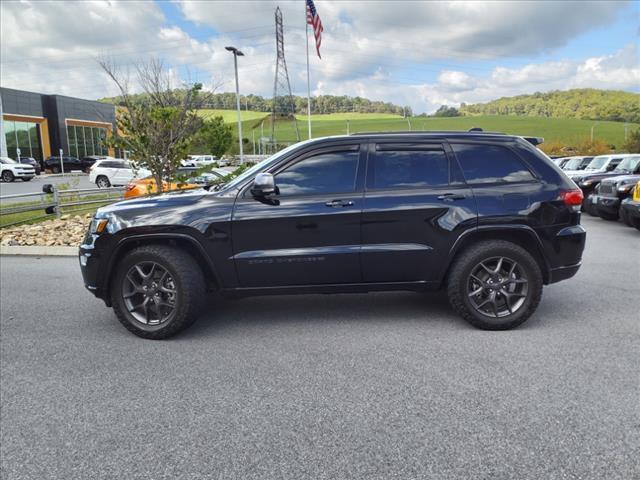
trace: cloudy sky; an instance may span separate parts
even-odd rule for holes
[[[311,56],[311,81],[313,94],[346,94],[410,105],[416,113],[433,111],[441,104],[471,103],[515,94],[580,87],[591,87],[640,91],[640,69],[639,48],[640,2],[622,1],[584,2],[464,2],[342,1],[316,0],[316,6],[324,25],[322,59]],[[110,57],[125,68],[151,56],[161,57],[174,73],[176,81],[197,81],[217,86],[219,91],[234,90],[233,59],[223,46],[233,44],[244,51],[239,73],[242,92],[272,96],[275,60],[274,11],[277,4],[283,10],[286,57],[294,94],[306,95],[304,1],[117,1],[5,1],[0,2],[1,86],[97,99],[117,92],[97,65],[97,58]]]

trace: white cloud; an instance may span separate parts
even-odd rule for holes
[[[411,105],[416,112],[435,110],[440,104],[483,101],[500,96],[571,87],[638,89],[638,49],[634,44],[608,56],[533,63],[518,68],[498,67],[489,72],[463,68],[468,61],[518,56],[545,53],[563,45],[578,34],[611,23],[622,2],[590,2],[577,5],[572,2],[352,2],[317,0],[316,5],[325,25],[321,61],[312,55],[312,89],[315,93],[350,94]],[[3,86],[92,98],[116,94],[115,89],[98,67],[95,58],[106,55],[126,65],[153,55],[163,57],[176,78],[213,84],[224,82],[220,90],[234,90],[233,61],[223,46],[232,44],[242,49],[246,55],[238,61],[241,90],[266,96],[272,95],[275,55],[273,29],[275,5],[280,5],[284,17],[287,63],[294,93],[306,93],[304,6],[303,1],[244,1],[226,2],[180,1],[176,2],[185,19],[201,27],[195,37],[166,17],[154,2],[113,0],[88,2],[34,1],[0,2],[1,66],[0,79]],[[424,75],[437,78],[432,82],[424,82]]]

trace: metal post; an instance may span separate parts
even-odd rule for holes
[[[348,119],[346,120],[347,128],[347,135],[350,135],[350,124]]]
[[[241,166],[244,162],[242,136],[241,108],[240,102],[239,81],[238,75],[237,56],[245,56],[242,52],[236,48],[228,45],[225,49],[233,53],[234,59],[234,65],[236,88],[236,104],[237,110],[238,130],[239,142],[240,164]]]
[[[65,172],[64,171],[63,154],[63,149],[59,149],[59,153],[61,165],[61,172],[63,176]]]
[[[239,138],[240,166],[244,163],[243,154],[242,129],[242,126],[240,104],[239,81],[238,76],[237,58],[237,54],[238,53],[234,52],[234,63],[236,86],[236,92],[238,124]]]
[[[58,191],[58,187],[57,185],[53,185],[53,198],[55,205],[55,209],[56,215],[58,219],[61,217],[60,205],[60,201]]]
[[[311,119],[311,111],[310,88],[310,75],[309,52],[309,25],[307,21],[307,6],[305,1],[305,10],[306,40],[306,56],[307,78],[307,110],[308,132],[308,138],[311,139],[312,138]]]
[[[6,140],[4,129],[4,121],[3,114],[2,97],[0,93],[0,156],[8,157],[8,153],[7,149]]]

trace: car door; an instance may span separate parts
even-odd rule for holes
[[[370,144],[366,180],[366,188],[362,218],[362,273],[364,282],[426,282],[439,280],[451,248],[457,238],[465,229],[475,226],[477,219],[477,211],[472,192],[463,181],[460,171],[446,143],[439,141],[429,142],[382,142]]]
[[[134,177],[134,173],[129,163],[122,161],[114,162],[115,166],[114,175],[112,183],[115,185],[125,185],[129,183]]]
[[[241,287],[257,287],[356,283],[361,281],[359,254],[361,237],[360,225],[363,196],[364,166],[360,145],[352,143],[304,153],[271,171],[274,175],[277,188],[276,195],[265,198],[253,198],[248,187],[239,194],[234,207],[232,228],[233,256]]]

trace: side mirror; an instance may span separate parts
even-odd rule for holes
[[[271,195],[275,193],[276,189],[274,176],[269,173],[258,173],[254,179],[254,181],[250,191],[253,196],[258,197],[262,197]]]

